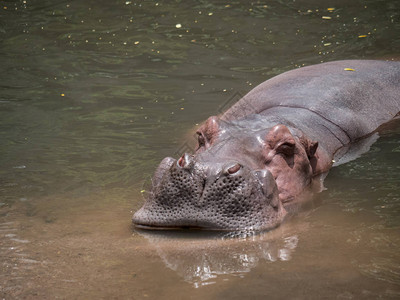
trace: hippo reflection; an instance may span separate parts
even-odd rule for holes
[[[141,209],[133,215],[133,224],[145,228],[194,228],[218,230],[235,230],[239,229],[264,230],[278,226],[287,214],[285,206],[296,201],[305,189],[309,187],[313,178],[327,171],[332,167],[333,159],[339,159],[350,145],[368,136],[384,123],[398,117],[400,109],[400,62],[360,61],[353,60],[327,63],[289,71],[260,84],[220,117],[210,117],[198,130],[198,147],[194,155],[184,154],[179,159],[165,158],[155,172],[149,197]]]
[[[167,267],[174,271],[187,282],[191,283],[196,287],[212,284],[221,276],[228,280],[230,275],[238,276],[243,276],[264,261],[270,262],[287,261],[291,259],[299,242],[299,238],[298,233],[308,229],[308,224],[304,223],[300,223],[295,227],[280,228],[272,234],[261,234],[249,236],[236,232],[234,236],[208,235],[195,234],[176,232],[164,232],[161,234],[154,231],[139,231],[139,233],[149,241],[150,245],[160,257],[165,265]]]

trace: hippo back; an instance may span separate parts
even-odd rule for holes
[[[252,114],[260,114],[268,116],[270,110],[272,114],[277,114],[277,109],[298,109],[299,113],[306,110],[317,118],[333,124],[345,133],[351,142],[356,140],[372,132],[382,124],[389,121],[398,115],[400,111],[400,62],[394,62],[367,60],[348,60],[344,61],[338,61],[305,67],[284,73],[262,83],[252,90],[223,115],[230,121],[244,118]]]

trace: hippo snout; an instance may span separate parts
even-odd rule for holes
[[[250,229],[258,230],[271,228],[277,226],[283,219],[285,212],[279,200],[276,184],[272,175],[266,170],[253,170],[236,161],[217,161],[211,164],[200,161],[190,154],[185,154],[177,160],[167,158],[162,161],[154,176],[152,189],[142,208],[133,215],[133,223],[138,226],[152,229],[171,228],[196,228],[212,230],[227,230]]]
[[[178,159],[176,163],[178,168],[182,168],[196,174],[197,170],[202,171],[203,177],[207,180],[213,177],[227,176],[232,175],[236,175],[236,176],[240,175],[240,171],[242,170],[242,165],[239,163],[234,161],[221,164],[221,163],[212,164],[197,162],[195,162],[192,155],[186,153]]]

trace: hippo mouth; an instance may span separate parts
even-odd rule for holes
[[[257,230],[272,229],[280,224],[285,214],[279,198],[275,181],[271,174],[266,170],[253,171],[235,162],[231,162],[215,166],[214,170],[207,170],[199,163],[187,163],[191,159],[186,156],[186,164],[171,158],[164,159],[157,170],[153,179],[153,186],[145,203],[134,215],[132,219],[133,223],[137,228],[153,230],[175,230],[179,229],[225,231],[244,230],[242,229]]]
[[[200,214],[183,217],[168,218],[168,214],[155,214],[153,210],[141,209],[135,213],[132,219],[134,226],[139,229],[148,230],[166,231],[175,230],[192,230],[215,231],[226,231],[249,230],[254,231],[269,230],[279,226],[284,216],[283,212],[280,217],[276,214],[269,214],[268,222],[259,222],[259,219],[264,219],[256,216],[252,219],[248,218],[232,219],[232,222],[221,221],[217,219],[216,214],[198,213]],[[254,220],[258,218],[258,223]],[[271,216],[275,215],[275,219]]]
[[[191,230],[195,231],[199,230],[212,231],[230,231],[229,229],[215,228],[211,223],[210,226],[202,225],[204,226],[198,225],[199,226],[191,225],[170,225],[164,224],[160,225],[156,224],[143,224],[139,223],[140,219],[136,221],[137,220],[133,219],[134,226],[139,229],[147,230],[162,231],[170,231]],[[183,222],[181,223],[187,224],[191,224],[194,222],[191,220],[187,220],[187,222]]]

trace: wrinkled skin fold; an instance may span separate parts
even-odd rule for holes
[[[303,68],[285,73],[263,83],[250,92],[222,116],[212,116],[197,129],[198,146],[194,155],[185,153],[178,160],[167,157],[161,162],[152,179],[152,188],[143,206],[133,216],[133,223],[139,227],[152,229],[171,228],[195,228],[213,230],[267,230],[278,226],[284,219],[286,214],[285,205],[295,201],[302,192],[307,189],[314,177],[329,170],[336,152],[371,133],[380,125],[393,119],[400,110],[400,63],[373,61],[340,61]],[[343,70],[350,66],[357,70],[354,75]],[[377,107],[376,101],[381,101]]]

